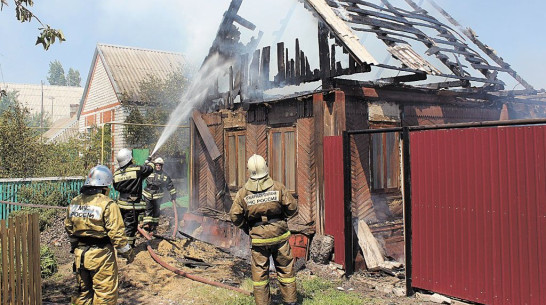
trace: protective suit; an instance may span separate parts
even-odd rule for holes
[[[132,152],[127,149],[123,149],[118,152],[117,159],[120,166],[114,173],[114,181],[113,185],[115,190],[119,192],[118,204],[122,215],[125,226],[125,231],[130,245],[134,246],[139,218],[144,211],[146,206],[144,202],[141,201],[142,197],[142,182],[154,171],[149,162],[143,166],[134,165],[132,161]]]
[[[107,187],[112,181],[112,174],[106,166],[97,166],[91,170],[90,174],[81,190],[81,194],[73,199],[70,203],[65,221],[65,229],[68,233],[74,255],[74,270],[77,274],[78,288],[78,293],[72,300],[72,304],[80,305],[95,304],[116,304],[118,295],[118,268],[114,248],[123,256],[131,260],[134,252],[129,245],[124,232],[124,224],[117,204],[106,195],[108,191]]]
[[[283,184],[270,178],[265,160],[260,155],[253,155],[248,162],[250,177],[245,186],[238,191],[230,211],[230,216],[233,223],[251,236],[251,269],[254,288],[254,295],[256,304],[261,305],[271,304],[271,300],[269,284],[269,257],[272,257],[276,269],[283,301],[289,304],[296,304],[297,299],[296,288],[296,279],[293,266],[294,260],[288,240],[290,236],[290,232],[288,228],[287,219],[297,214],[297,204],[292,195],[288,192]]]
[[[160,205],[164,196],[164,190],[169,192],[171,201],[175,204],[176,198],[176,190],[171,179],[163,170],[163,166],[164,162],[162,158],[156,158],[153,162],[155,167],[154,171],[146,180],[146,187],[143,191],[143,197],[146,204],[146,211],[143,220],[144,228],[149,231],[154,231],[159,222],[160,212]]]

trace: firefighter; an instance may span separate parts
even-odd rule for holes
[[[133,250],[128,243],[124,230],[124,225],[118,205],[108,197],[109,186],[112,182],[112,173],[106,166],[100,165],[92,168],[80,192],[81,194],[73,199],[70,204],[65,221],[65,228],[68,233],[74,255],[74,270],[76,274],[79,287],[77,295],[73,297],[72,304],[116,304],[118,295],[118,268],[115,256],[114,247],[119,255],[131,262],[133,258]]]
[[[134,165],[131,150],[124,148],[118,152],[116,157],[120,167],[114,172],[114,181],[113,186],[119,193],[118,202],[125,225],[125,231],[130,244],[134,248],[139,217],[145,209],[145,203],[141,202],[142,196],[142,182],[153,172],[153,168],[150,163],[151,156],[147,159],[144,166]]]
[[[296,304],[297,299],[296,290],[296,280],[293,266],[294,261],[289,243],[290,232],[288,228],[287,219],[297,214],[297,204],[295,200],[282,183],[275,181],[269,176],[267,164],[262,156],[255,154],[249,158],[247,165],[250,177],[242,188],[238,191],[230,211],[231,220],[236,226],[244,230],[251,237],[251,268],[254,291],[255,304],[261,305],[270,304],[271,300],[269,285],[269,276],[270,256],[272,256],[280,286],[283,301],[287,304]]]
[[[146,208],[145,215],[143,219],[143,228],[149,231],[154,231],[159,223],[160,209],[161,200],[164,196],[164,190],[168,190],[174,207],[176,203],[176,190],[170,177],[163,171],[164,161],[160,156],[153,161],[154,167],[154,171],[146,180],[146,187],[143,192],[143,197],[146,204]]]

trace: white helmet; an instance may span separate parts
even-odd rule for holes
[[[113,177],[112,173],[109,168],[103,165],[98,165],[93,168],[90,171],[85,182],[84,181],[84,186],[91,187],[102,187],[109,186],[111,183],[112,185]]]
[[[260,179],[268,175],[268,168],[265,160],[262,156],[255,154],[250,157],[248,161],[247,166],[250,176],[251,179]]]
[[[117,154],[116,158],[120,167],[122,167],[129,163],[132,159],[132,152],[130,149],[124,148],[117,153]]]
[[[164,160],[160,157],[156,158],[153,162],[155,164],[159,164],[163,165],[164,164]]]

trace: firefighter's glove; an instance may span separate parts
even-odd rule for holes
[[[151,155],[145,160],[144,164],[146,165],[153,164],[152,161],[152,157]]]
[[[126,260],[128,264],[133,262],[135,257],[135,254],[134,249],[129,246],[129,250],[128,250],[124,252],[118,251],[118,253],[122,258],[126,259]]]

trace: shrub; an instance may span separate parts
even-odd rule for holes
[[[42,278],[46,278],[50,277],[55,274],[58,270],[58,265],[56,259],[52,250],[47,246],[44,245],[40,247],[40,258],[41,276]]]

